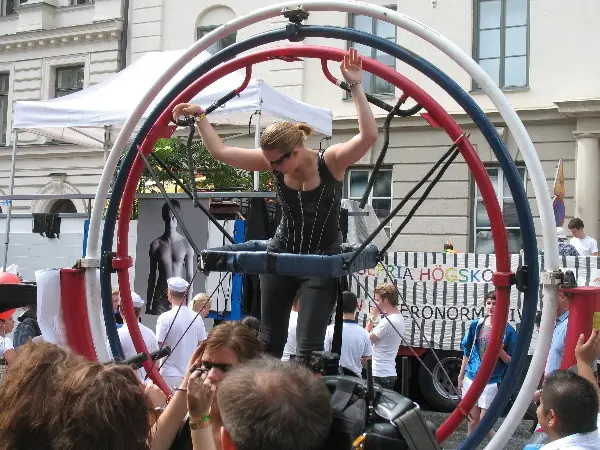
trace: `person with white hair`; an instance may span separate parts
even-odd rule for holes
[[[567,237],[565,229],[562,227],[557,227],[556,229],[557,233],[559,254],[561,256],[581,256],[576,248],[576,247],[571,244],[567,241]],[[543,255],[543,249],[539,249],[539,254]]]
[[[187,307],[187,296],[189,285],[187,281],[179,277],[172,277],[167,280],[167,297],[171,305],[171,310],[163,313],[158,317],[156,328],[158,341],[161,348],[166,345],[171,347],[171,354],[165,358],[161,364],[160,373],[170,387],[175,388],[179,387],[184,377],[188,361],[198,346],[207,337],[203,321],[195,312]]]
[[[136,317],[143,340],[149,353],[155,352],[159,349],[157,337],[154,332],[139,321],[142,309],[145,304],[144,299],[136,293],[132,291],[131,294],[133,305]],[[123,326],[118,329],[118,334],[122,347],[124,355],[126,359],[133,357],[138,353],[133,344],[127,322],[124,315],[122,314],[124,322]],[[139,380],[144,380],[146,376],[146,372],[143,367],[136,371]]]

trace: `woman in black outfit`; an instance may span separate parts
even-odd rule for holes
[[[356,106],[359,132],[349,141],[332,145],[323,152],[304,147],[305,140],[313,131],[307,124],[275,123],[266,128],[261,137],[261,149],[246,149],[225,145],[197,105],[179,104],[173,110],[174,119],[183,115],[196,116],[197,128],[205,146],[214,158],[243,170],[254,171],[270,170],[275,174],[277,196],[282,208],[282,218],[275,235],[269,243],[269,251],[302,254],[319,254],[326,255],[339,253],[342,240],[338,224],[344,176],[347,168],[361,159],[376,141],[379,130],[361,85],[362,61],[356,50],[351,48],[340,65],[342,74],[349,86]],[[305,360],[314,351],[322,350],[326,328],[336,299],[338,279],[283,276],[264,274],[260,276],[261,288],[261,337],[267,353],[280,358],[287,338],[290,310],[295,297],[299,294],[300,304],[297,328],[297,356]]]

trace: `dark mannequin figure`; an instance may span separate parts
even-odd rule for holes
[[[193,250],[186,238],[177,231],[177,220],[169,208],[169,204],[165,203],[162,208],[162,218],[165,224],[164,233],[150,244],[149,256],[150,262],[150,270],[148,282],[146,314],[158,315],[170,309],[170,304],[167,298],[167,280],[172,277],[180,277],[191,283],[193,277],[195,256]],[[171,200],[173,207],[180,211],[181,207],[177,200]],[[189,293],[193,292],[190,288]]]

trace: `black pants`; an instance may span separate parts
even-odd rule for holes
[[[325,333],[336,299],[339,280],[335,278],[309,278],[264,274],[260,276],[261,300],[261,328],[260,337],[265,347],[265,353],[278,358],[282,357],[284,347],[287,340],[289,320],[292,305],[297,293],[300,299],[297,329],[297,356],[302,357],[309,357],[313,351],[323,351]]]

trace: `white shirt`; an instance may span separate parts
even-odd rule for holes
[[[554,441],[541,447],[542,450],[560,450],[564,449],[577,450],[596,450],[600,449],[600,438],[597,430],[592,432],[583,434],[574,434]]]
[[[388,377],[397,376],[396,367],[396,358],[405,328],[405,321],[403,316],[398,313],[385,316],[381,318],[379,324],[371,331],[380,339],[372,344],[373,350],[373,364],[372,368],[374,377]],[[390,322],[395,326],[393,328]]]
[[[131,336],[126,323],[124,323],[122,327],[118,329],[118,333],[125,359],[134,357],[138,353],[133,344]],[[139,328],[144,342],[149,353],[159,350],[158,341],[156,335],[152,330],[141,323],[139,323]],[[146,376],[146,372],[144,368],[141,368],[136,371],[139,379],[143,381]]]
[[[172,351],[171,355],[167,358],[165,363],[160,372],[162,376],[183,377],[189,360],[200,343],[207,337],[202,317],[200,316],[194,320],[197,314],[185,306],[175,307],[159,316],[156,327],[158,342],[171,347]],[[173,323],[172,327],[169,332],[168,336],[166,336],[169,329]],[[191,327],[188,326],[194,321]],[[182,338],[179,344],[176,343]]]
[[[592,256],[592,254],[598,252],[598,248],[597,241],[589,236],[586,236],[582,239],[576,238],[574,237],[570,239],[570,244],[574,246],[578,252],[580,256]]]
[[[6,350],[14,349],[14,346],[12,340],[8,337],[0,337],[0,357],[3,357]]]
[[[291,311],[288,328],[288,334],[287,341],[284,347],[282,361],[286,361],[289,360],[291,355],[296,355],[297,347],[296,332],[298,316],[298,312],[294,311]]]
[[[361,358],[372,356],[372,349],[368,332],[354,321],[348,321],[344,320],[342,334],[342,345],[340,359],[340,365],[345,368],[360,376],[362,372],[362,367]],[[324,351],[331,351],[332,342],[334,333],[334,324],[327,326],[324,344]]]

